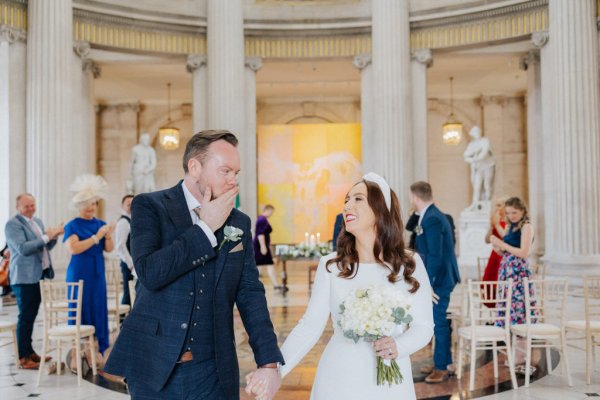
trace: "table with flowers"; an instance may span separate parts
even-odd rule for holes
[[[282,266],[282,276],[283,294],[289,290],[287,284],[288,277],[287,272],[287,262],[308,261],[317,261],[323,256],[331,253],[332,248],[330,243],[322,243],[308,242],[309,241],[294,245],[275,245],[275,254]]]

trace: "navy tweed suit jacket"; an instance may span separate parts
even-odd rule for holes
[[[219,244],[223,238],[223,227],[229,225],[242,229],[243,251],[228,253],[240,242],[226,242],[220,250],[213,247],[201,228],[193,224],[180,182],[174,188],[136,196],[132,204],[131,247],[134,264],[141,285],[132,311],[126,319],[105,367],[107,372],[146,384],[157,392],[164,387],[182,351],[193,308],[189,293],[194,291],[194,269],[199,268],[214,268],[215,274],[213,306],[214,314],[214,346],[219,382],[228,399],[239,399],[239,371],[233,325],[233,309],[236,304],[242,318],[257,365],[284,361],[279,349],[266,303],[264,287],[260,281],[254,259],[250,217],[234,209],[225,224],[215,233]]]

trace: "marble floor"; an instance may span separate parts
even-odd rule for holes
[[[532,385],[528,388],[521,387],[512,391],[507,368],[500,367],[500,377],[494,380],[490,355],[480,354],[477,363],[476,389],[473,393],[468,391],[468,372],[458,381],[455,376],[441,385],[429,385],[423,382],[424,376],[419,371],[420,367],[428,365],[432,349],[428,346],[413,356],[413,373],[418,399],[471,399],[476,398],[506,400],[513,399],[573,400],[600,397],[600,373],[594,372],[591,385],[585,385],[585,356],[581,349],[569,348],[569,359],[574,386],[570,388],[561,374],[561,361],[554,351],[552,361],[555,374],[549,375],[544,367],[547,363],[541,358]],[[70,373],[57,376],[44,373],[40,387],[36,387],[37,371],[17,370],[11,347],[0,347],[0,399],[7,400],[34,397],[51,400],[80,399],[121,399],[128,398],[125,387],[119,382],[110,381],[101,376],[95,378],[89,374],[79,387],[76,376]],[[283,341],[303,313],[309,294],[307,282],[306,266],[299,264],[289,270],[289,292],[284,296],[270,289],[267,290],[267,298],[278,337]],[[286,377],[276,400],[308,400],[318,361],[332,331],[330,323],[321,339],[295,370]],[[240,318],[236,317],[236,337],[242,377],[255,367],[251,351]],[[573,291],[568,300],[569,316],[573,318],[582,314],[583,299],[578,291]],[[8,300],[0,309],[0,319],[17,320],[17,307]],[[42,321],[38,319],[34,333],[34,349],[41,350]],[[249,398],[240,388],[241,399]],[[1,336],[0,343],[6,342],[7,336]],[[573,343],[581,348],[583,341]],[[523,385],[523,379],[519,378],[519,385]]]

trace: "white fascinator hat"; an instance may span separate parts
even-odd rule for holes
[[[76,177],[69,190],[74,193],[72,201],[75,206],[79,207],[92,201],[96,201],[106,196],[108,185],[104,178],[100,175],[84,174]]]

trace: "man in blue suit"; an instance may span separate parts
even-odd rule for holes
[[[278,347],[266,302],[264,288],[260,281],[254,259],[250,218],[233,207],[238,190],[236,180],[240,167],[237,138],[229,131],[203,131],[193,136],[187,144],[183,159],[184,179],[170,189],[136,196],[132,203],[131,248],[135,269],[141,284],[134,307],[126,319],[105,367],[105,372],[126,377],[132,399],[199,399],[220,400],[239,399],[239,373],[233,324],[234,304],[238,309],[249,337],[258,368],[253,375],[249,385],[260,387],[257,382],[264,382],[271,399],[280,385],[279,367],[284,361]]]
[[[419,216],[417,227],[415,228],[416,238],[415,246],[425,265],[434,294],[434,305],[433,309],[435,328],[434,326],[435,343],[433,368],[426,379],[426,383],[440,383],[446,380],[449,375],[448,366],[452,364],[450,328],[446,315],[451,293],[456,284],[461,281],[454,250],[453,232],[447,217],[433,203],[432,189],[429,183],[420,181],[410,185],[411,201]]]
[[[40,280],[45,278],[52,279],[54,275],[49,251],[56,245],[58,236],[63,233],[63,226],[45,229],[42,221],[34,216],[36,209],[36,202],[32,194],[20,194],[16,199],[18,214],[7,222],[5,229],[5,234],[10,252],[10,282],[16,297],[19,313],[17,327],[17,340],[19,356],[19,368],[28,369],[39,369],[40,356],[36,354],[32,346],[32,334],[35,320],[41,303]]]

